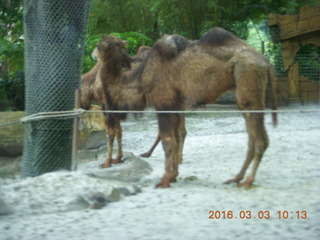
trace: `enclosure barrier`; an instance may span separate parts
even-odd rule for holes
[[[139,114],[148,113],[155,113],[153,114],[162,113],[172,114],[175,113],[182,114],[191,113],[237,113],[241,114],[246,113],[301,113],[316,112],[320,112],[320,108],[318,109],[290,109],[284,110],[286,109],[280,110],[195,110],[173,111],[164,111],[166,110],[160,111],[155,110],[135,111],[131,111],[109,110],[92,110],[76,109],[68,111],[63,111],[49,112],[39,113],[31,115],[24,117],[19,120],[4,124],[0,126],[1,127],[16,123],[25,123],[40,120],[49,119],[53,119],[70,118],[79,117],[86,113],[106,113],[104,114],[113,113]]]
[[[81,109],[76,109],[68,111],[64,111],[46,112],[33,114],[14,121],[10,122],[0,125],[0,128],[15,124],[21,123],[25,123],[39,120],[52,119],[70,118],[74,119],[74,117],[80,117],[86,113],[107,113],[105,114],[112,113],[124,113],[131,114],[142,113],[140,114],[147,113],[165,113],[169,114],[176,113],[233,113],[237,113],[241,114],[246,113],[303,113],[316,112],[320,112],[320,108],[318,109],[297,109],[267,110],[203,110],[205,111],[199,110],[195,110],[173,111],[158,111],[154,110],[136,111],[122,111],[114,110],[116,111],[104,110],[86,110],[79,108]]]
[[[68,137],[73,140],[72,146],[71,148],[71,144],[67,146],[59,146],[61,151],[69,151],[73,153],[69,155],[67,161],[72,163],[71,169],[76,171],[78,163],[77,161],[78,143],[78,130],[79,132],[78,122],[79,118],[86,113],[86,114],[101,113],[124,113],[133,114],[140,113],[151,114],[164,113],[171,114],[175,113],[184,114],[192,113],[199,114],[208,114],[212,113],[219,114],[232,114],[255,113],[264,113],[268,114],[273,113],[305,113],[320,112],[320,108],[300,109],[292,109],[270,110],[244,110],[246,111],[238,110],[223,110],[219,109],[215,110],[195,110],[173,111],[158,111],[154,110],[136,111],[114,111],[92,110],[86,110],[79,108],[74,108],[76,109],[65,111],[61,111],[47,112],[37,113],[24,117],[19,120],[13,121],[8,123],[0,124],[0,128],[20,123],[26,124],[32,124],[39,121],[41,122],[45,121],[64,120],[69,119],[68,121],[74,120],[73,129],[73,135],[71,131]],[[75,106],[79,105],[76,102]]]
[[[53,112],[57,111],[62,112],[74,109],[74,95],[75,89],[79,88],[82,62],[84,51],[84,42],[89,11],[90,4],[90,0],[24,0],[24,21],[25,55],[26,105],[26,116],[41,112]],[[26,121],[24,127],[24,145],[22,165],[22,176],[36,176],[44,173],[62,169],[71,169],[72,119],[60,117],[58,118],[54,117],[49,119],[37,119],[37,121]]]

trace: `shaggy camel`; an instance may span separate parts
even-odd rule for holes
[[[97,75],[98,71],[101,66],[101,62],[97,58],[97,51],[96,47],[92,53],[92,59],[98,60],[94,67],[87,73],[82,76],[82,84],[81,88],[82,92],[81,97],[81,107],[88,110],[90,108],[92,101],[96,102],[104,109],[106,109],[105,101],[102,92],[102,86],[101,79]],[[106,161],[100,166],[103,167],[110,167],[112,163],[120,163],[123,155],[122,148],[122,129],[119,121],[126,119],[126,114],[105,114],[105,121],[106,131],[108,138],[108,149]],[[140,64],[146,56],[148,52],[151,48],[147,46],[141,46],[138,50],[136,56],[130,58],[131,62],[135,65]],[[114,140],[115,136],[117,140],[118,148],[117,154],[115,159],[112,158],[112,153]],[[122,42],[123,48],[121,51],[125,51],[126,41],[119,41]],[[154,149],[148,151],[149,157]]]
[[[240,110],[263,110],[265,107],[266,89],[268,85],[271,90],[271,108],[276,110],[276,101],[273,68],[264,57],[243,41],[224,29],[214,28],[205,34],[198,40],[192,42],[177,36],[165,36],[156,42],[144,62],[134,69],[129,69],[130,62],[127,54],[122,51],[118,39],[105,37],[98,43],[98,56],[103,67],[99,68],[98,76],[100,76],[107,104],[112,110],[143,110],[147,104],[160,111],[178,111],[183,110],[186,104],[199,103],[213,103],[224,91],[236,87],[237,104]],[[180,113],[158,113],[159,132],[166,159],[164,176],[156,187],[164,188],[169,187],[171,182],[175,182],[178,175],[178,165],[181,155],[186,132],[184,126],[184,116]],[[235,178],[229,180],[225,183],[238,182],[238,186],[245,187],[251,186],[254,181],[257,170],[269,142],[264,123],[264,113],[257,113],[243,112],[249,139],[247,156],[242,168]],[[251,171],[245,180],[240,183],[253,159],[253,165]],[[273,121],[276,126],[276,113],[273,113]]]

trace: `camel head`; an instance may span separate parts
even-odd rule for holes
[[[113,36],[103,36],[101,40],[97,44],[95,49],[92,54],[93,58],[95,58],[99,63],[99,61],[104,62],[111,62],[111,61],[116,64],[125,68],[130,68],[130,58],[126,49],[127,43],[127,42]]]

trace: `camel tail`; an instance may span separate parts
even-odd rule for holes
[[[275,77],[275,73],[273,68],[270,68],[269,72],[268,70],[268,84],[270,91],[269,100],[271,105],[271,109],[273,110],[277,110],[277,99],[276,90],[275,81],[276,81]],[[277,112],[273,112],[272,115],[273,126],[276,127],[278,124]]]

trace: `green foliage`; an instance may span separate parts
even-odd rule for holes
[[[243,39],[247,39],[250,35],[250,28],[247,24],[250,22],[261,31],[268,34],[266,29],[261,30],[260,21],[265,21],[270,13],[283,14],[297,14],[301,6],[319,4],[319,0],[223,0],[154,0],[150,1],[142,0],[93,0],[90,13],[83,65],[83,72],[88,72],[95,63],[90,56],[101,35],[113,34],[128,41],[128,50],[131,55],[135,55],[139,45],[150,45],[164,34],[179,34],[190,39],[196,39],[213,27],[223,27]],[[23,109],[23,90],[24,86],[23,67],[23,26],[22,22],[23,14],[23,0],[12,0],[8,1],[0,1],[0,102],[6,102],[6,108]],[[270,42],[269,55],[273,54],[274,60],[282,58],[279,46]],[[308,60],[312,69],[316,69],[320,66],[318,59],[313,58]]]
[[[320,81],[320,48],[314,45],[307,45],[301,48],[301,49],[296,56],[296,61],[299,61],[299,73],[304,76],[310,80],[315,81]]]
[[[300,7],[309,4],[314,5],[318,3],[318,0],[299,0],[295,1],[287,0],[226,0],[222,1],[216,0],[155,0],[151,1],[139,0],[93,0],[89,21],[89,35],[100,34],[108,34],[114,32],[139,32],[149,37],[154,41],[165,33],[170,34],[179,34],[191,39],[199,38],[203,33],[214,27],[222,27],[234,33],[238,36],[245,39],[248,35],[247,23],[250,21],[257,22],[267,18],[268,14],[272,13],[283,14],[293,14],[297,13]]]
[[[134,32],[126,32],[122,33],[112,33],[111,35],[115,36],[123,40],[126,40],[128,43],[128,51],[130,56],[136,55],[137,51],[140,46],[151,46],[152,44],[152,40],[148,37],[140,33]]]
[[[24,73],[23,68],[24,64],[23,57],[23,41],[21,38],[23,32],[22,25],[23,27],[22,20],[23,13],[22,4],[23,0],[13,0],[9,1],[0,1],[0,110],[23,110],[24,106]]]
[[[3,37],[7,37],[8,35],[14,40],[18,39],[22,35],[23,29],[22,19],[23,17],[23,10],[22,6],[23,0],[11,0],[9,1],[0,1],[0,36]]]
[[[95,35],[93,36],[88,36],[85,41],[85,50],[83,62],[82,72],[85,73],[89,71],[95,65],[95,61],[92,59],[91,55],[96,45],[99,41],[101,38],[101,36],[99,35]]]
[[[24,49],[23,44],[23,40],[12,41],[5,38],[1,39],[0,40],[0,64],[7,64],[9,73],[10,76],[15,75],[15,73],[19,71],[23,68],[24,62],[23,55]]]
[[[15,42],[9,40],[5,38],[0,39],[0,102],[2,102],[2,108],[0,105],[0,110],[6,110],[10,109],[15,110],[24,110],[24,74],[23,67],[24,63],[23,52],[23,41],[19,40]]]
[[[24,87],[25,89],[24,80],[24,70],[20,70],[15,73],[15,74],[11,76],[5,75],[1,76],[0,81],[0,111],[17,110],[24,110]]]
[[[150,37],[153,41],[159,37],[159,32],[157,28],[157,17],[156,13],[152,10],[152,6],[158,1],[132,0],[93,0],[92,2],[90,15],[89,20],[88,35],[94,35],[109,34],[113,32],[138,32]]]

